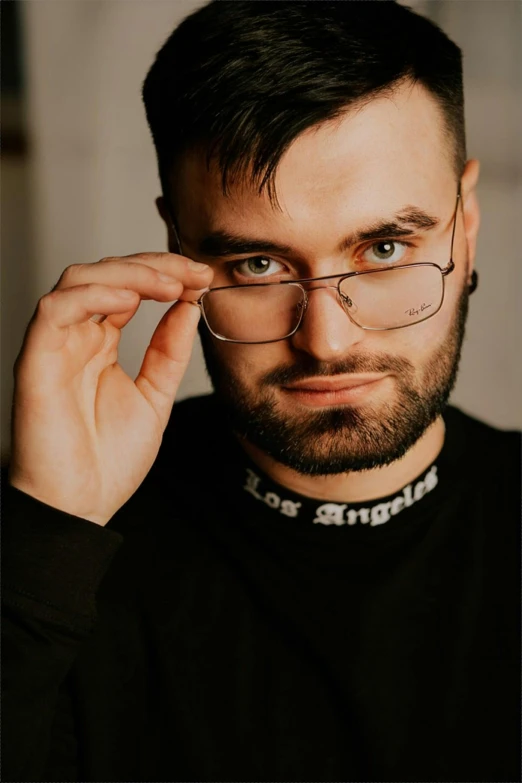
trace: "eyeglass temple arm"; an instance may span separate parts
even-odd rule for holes
[[[178,247],[179,254],[183,256],[183,252],[181,242],[176,224],[171,211],[169,207],[167,207],[167,213],[169,217],[170,221],[170,227],[174,234]]]
[[[456,204],[454,212],[452,234],[451,238],[450,257],[448,264],[445,268],[441,270],[442,275],[445,276],[449,274],[454,270],[455,266],[453,259],[453,252],[454,238],[456,230],[456,226],[458,209],[460,199],[461,197],[460,184],[459,182],[459,186],[456,200]]]
[[[183,256],[183,252],[181,242],[178,231],[176,226],[175,221],[169,207],[167,207],[167,213],[169,217],[170,221],[170,226],[173,231],[178,247],[179,254]],[[197,306],[201,309],[201,297],[199,301],[194,301],[188,300],[188,303]]]

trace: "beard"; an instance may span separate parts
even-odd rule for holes
[[[445,339],[423,365],[421,382],[417,381],[415,367],[408,359],[380,354],[354,355],[335,363],[318,362],[307,354],[298,355],[294,364],[277,367],[263,376],[255,390],[249,389],[233,371],[218,358],[211,335],[201,323],[199,329],[207,370],[225,420],[240,439],[245,439],[280,463],[303,475],[322,476],[369,470],[387,465],[403,457],[445,409],[456,381],[467,319],[469,299],[468,287],[464,287],[460,295],[454,319]],[[390,400],[377,406],[367,403],[360,407],[342,406],[292,413],[279,409],[275,388],[316,376],[323,377],[349,373],[394,373],[397,391]]]

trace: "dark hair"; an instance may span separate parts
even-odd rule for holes
[[[223,194],[227,194],[231,178],[248,174],[261,193],[266,185],[271,201],[277,201],[273,181],[277,164],[293,140],[309,127],[339,117],[354,104],[360,104],[393,90],[403,82],[420,83],[439,101],[456,175],[459,179],[466,161],[461,51],[434,23],[392,0],[369,1],[343,0],[214,0],[190,15],[177,27],[160,50],[143,84],[143,99],[158,158],[159,171],[164,196],[169,198],[169,177],[183,153],[191,149],[205,150],[207,167],[215,160],[221,173]]]

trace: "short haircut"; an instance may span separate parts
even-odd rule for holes
[[[205,152],[207,169],[214,161],[219,167],[223,193],[227,195],[231,179],[247,177],[260,193],[266,186],[271,202],[277,202],[273,180],[279,161],[292,142],[307,129],[342,116],[349,109],[392,92],[403,83],[422,84],[437,101],[456,177],[460,179],[466,159],[461,49],[434,23],[392,0],[336,0],[213,0],[184,19],[160,49],[143,85],[143,100],[157,155],[162,191],[170,204],[170,177],[185,152],[197,150]]]

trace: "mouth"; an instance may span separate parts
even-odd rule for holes
[[[319,407],[327,405],[335,405],[358,402],[376,390],[388,376],[380,374],[355,374],[333,378],[314,378],[298,382],[282,387],[283,391],[287,394],[296,402],[313,407]]]

